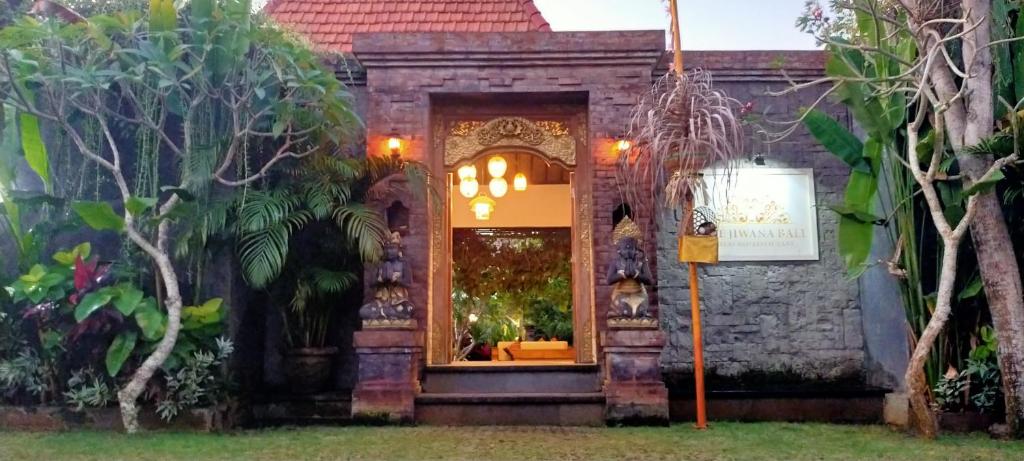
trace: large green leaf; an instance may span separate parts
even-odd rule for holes
[[[53,260],[63,266],[68,267],[72,266],[77,258],[80,257],[84,260],[87,260],[91,254],[91,242],[84,242],[76,246],[71,251],[57,251],[52,257]]]
[[[182,321],[183,329],[188,330],[196,329],[208,325],[219,323],[222,318],[222,309],[223,298],[214,298],[207,301],[202,306],[188,306],[182,309]]]
[[[23,149],[26,161],[31,169],[41,178],[48,193],[52,190],[49,169],[49,163],[47,151],[42,136],[38,118],[34,115],[22,112],[20,115],[22,150]]]
[[[848,276],[857,277],[867,268],[867,260],[870,254],[872,244],[874,228],[873,224],[841,216],[838,231],[838,250],[844,261],[848,271]]]
[[[992,87],[994,95],[993,106],[995,119],[1000,119],[1006,114],[1007,109],[1002,100],[1011,105],[1016,102],[1013,92],[1015,83],[1014,66],[1012,60],[1010,43],[1005,42],[992,46]],[[1010,6],[1008,0],[992,0],[990,18],[991,40],[996,41],[1003,41],[1013,38],[1014,31],[1011,23]]]
[[[1013,65],[1013,81],[1015,98],[1010,100],[1011,104],[1020,98],[1024,97],[1024,42],[1018,40],[1010,43]],[[1020,14],[1017,19],[1014,33],[1014,37],[1024,37],[1024,21],[1020,20]]]
[[[124,221],[123,217],[115,212],[110,204],[105,202],[90,202],[80,201],[72,203],[71,207],[91,228],[98,230],[108,230],[121,231],[124,227]]]
[[[983,284],[979,275],[975,275],[969,282],[960,292],[956,298],[961,301],[978,296],[982,292]]]
[[[885,218],[844,205],[832,205],[828,207],[838,214],[847,218],[866,223],[873,224],[883,220]]]
[[[878,178],[870,173],[864,173],[856,170],[851,172],[845,193],[844,204],[849,207],[857,210],[870,213],[873,208],[874,200],[877,190]]]
[[[138,217],[156,205],[158,199],[150,197],[141,197],[131,196],[125,205],[126,210],[134,216]]]
[[[166,317],[162,312],[157,309],[155,300],[152,298],[147,298],[136,308],[134,316],[136,323],[142,332],[145,339],[149,341],[154,341],[160,339],[163,335],[166,328]]]
[[[0,135],[0,193],[6,190],[13,185],[16,173],[16,160],[20,151],[20,147],[19,134],[17,128],[16,112],[14,108],[6,105],[0,106]]]
[[[134,349],[137,341],[137,332],[130,330],[121,333],[115,338],[107,350],[105,363],[109,376],[113,377],[117,376],[123,365]]]
[[[83,297],[75,308],[74,315],[76,321],[81,322],[87,318],[93,313],[106,305],[112,300],[113,296],[109,290],[102,289],[88,294]]]
[[[993,189],[997,183],[1006,178],[1005,175],[1000,171],[996,171],[986,179],[982,181],[975,182],[963,191],[963,195],[968,196],[980,193],[984,193]]]
[[[115,307],[122,315],[127,316],[132,315],[135,310],[140,304],[145,294],[140,290],[129,284],[123,284],[118,287],[118,293],[112,300]]]
[[[818,109],[812,109],[805,116],[804,123],[810,133],[827,149],[855,170],[870,173],[870,165],[863,159],[864,146],[862,142],[834,119]]]
[[[173,0],[150,0],[150,32],[170,32],[175,30],[177,18]]]

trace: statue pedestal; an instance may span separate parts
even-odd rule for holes
[[[419,375],[423,351],[424,337],[423,332],[409,329],[375,329],[355,332],[354,343],[359,361],[358,380],[352,396],[352,414],[354,419],[366,421],[381,421],[395,423],[405,423],[414,421],[414,399],[420,391]]]
[[[612,424],[669,425],[669,408],[668,391],[664,383],[659,363],[659,358],[665,342],[664,333],[658,329],[611,329],[601,333],[601,342],[604,353],[605,377],[604,386],[606,399],[605,420]]]

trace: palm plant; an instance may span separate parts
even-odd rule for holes
[[[383,243],[390,234],[387,224],[379,212],[365,205],[366,200],[387,186],[384,179],[399,173],[404,174],[414,186],[426,182],[421,165],[382,158],[356,159],[321,153],[302,160],[289,169],[268,188],[250,191],[239,200],[237,226],[239,259],[244,278],[253,288],[270,290],[273,298],[288,306],[281,311],[287,331],[286,340],[292,348],[322,347],[326,344],[330,317],[338,303],[331,299],[358,285],[362,263],[380,260]]]

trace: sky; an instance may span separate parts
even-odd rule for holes
[[[815,45],[813,38],[796,30],[794,23],[806,0],[679,0],[683,48],[694,50],[753,50],[814,49]],[[663,0],[533,0],[555,31],[669,29],[669,18]]]

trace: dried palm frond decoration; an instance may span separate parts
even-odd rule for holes
[[[670,73],[656,81],[650,92],[644,95],[633,110],[628,137],[632,140],[632,149],[618,159],[629,200],[634,203],[656,203],[658,195],[663,195],[667,207],[674,209],[679,207],[688,196],[706,195],[698,172],[708,167],[719,164],[727,165],[742,155],[743,137],[742,121],[735,115],[743,104],[713,87],[711,73],[699,69],[683,74]],[[641,197],[641,191],[649,191],[649,197]]]

